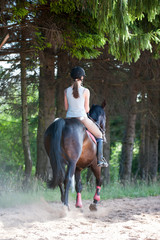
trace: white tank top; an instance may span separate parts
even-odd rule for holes
[[[81,86],[81,87],[78,88],[79,94],[79,98],[74,98],[73,93],[72,94],[73,90],[73,89],[74,88],[70,87],[66,89],[66,93],[68,104],[68,109],[66,115],[67,118],[74,117],[87,117],[87,116],[84,106],[84,96],[83,96],[85,88]]]

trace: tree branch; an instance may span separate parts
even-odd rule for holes
[[[1,48],[4,44],[5,44],[9,37],[9,34],[7,34],[0,45],[0,50]]]

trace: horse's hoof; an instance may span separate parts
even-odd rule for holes
[[[83,213],[83,209],[81,205],[81,207],[77,206],[79,207],[76,206],[78,212],[79,211],[79,212]],[[79,210],[78,210],[78,209],[79,209]]]
[[[71,211],[71,209],[69,205],[66,207],[68,207],[68,211]]]
[[[75,204],[75,207],[78,208],[82,208],[82,204],[78,205],[79,204]]]
[[[97,205],[93,203],[92,205],[91,203],[89,207],[90,211],[97,211]]]
[[[71,210],[69,206],[69,205],[64,204],[64,206],[63,204],[64,210],[69,211]]]

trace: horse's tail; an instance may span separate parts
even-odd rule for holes
[[[64,128],[65,124],[65,120],[63,118],[59,118],[59,119],[54,121],[45,132],[45,137],[48,136],[50,136],[50,150],[49,154],[50,162],[52,167],[53,175],[52,179],[48,181],[47,185],[49,186],[47,187],[53,188],[57,187],[59,184],[64,182],[65,176],[65,165],[64,160],[62,154],[61,142],[62,132]]]

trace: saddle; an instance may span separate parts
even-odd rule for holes
[[[89,136],[95,144],[97,144],[96,139],[93,134],[86,129],[86,131]]]

